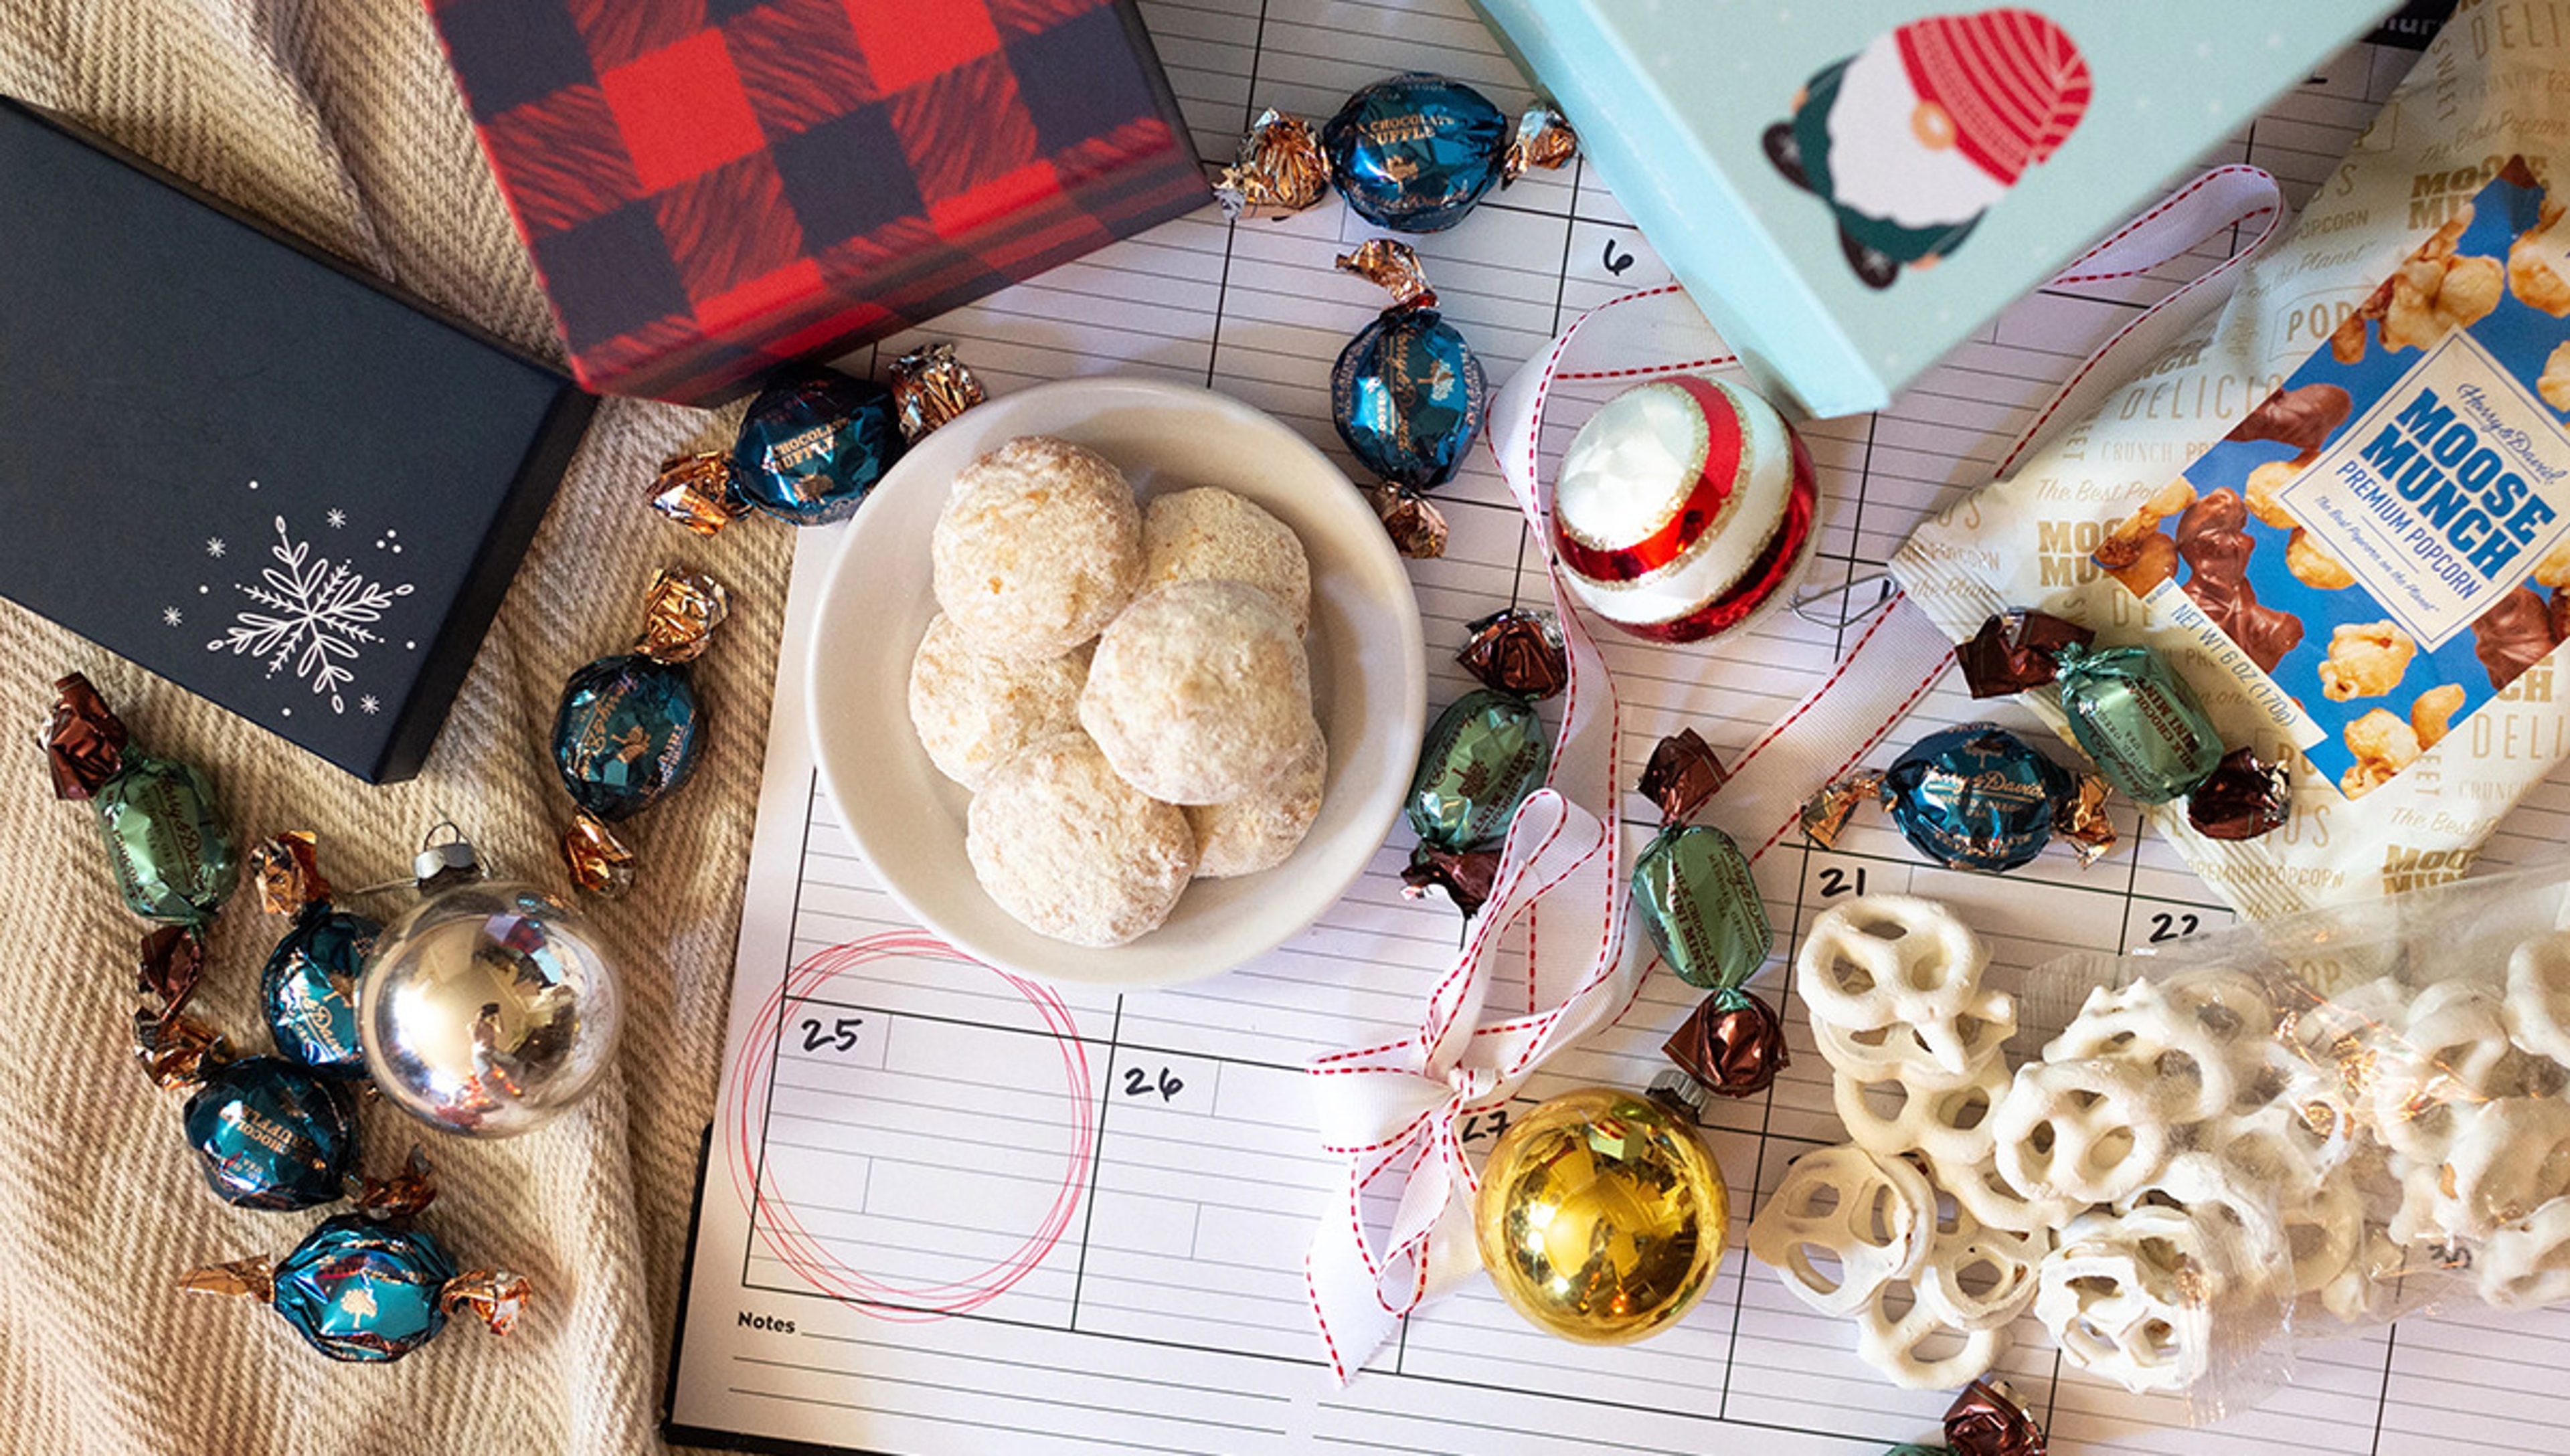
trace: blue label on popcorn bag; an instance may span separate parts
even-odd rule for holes
[[[2552,650],[2570,628],[2570,262],[2563,216],[2521,162],[2512,164],[2401,264],[2272,396],[2100,546],[2097,561],[2188,631],[2331,781],[2353,799],[2390,780]]]

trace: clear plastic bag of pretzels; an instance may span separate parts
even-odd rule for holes
[[[2133,954],[2075,953],[2022,972],[1996,968],[1973,929],[1941,903],[1904,896],[1858,896],[1821,913],[1803,935],[1794,976],[1848,1141],[1802,1153],[1758,1204],[1749,1251],[1801,1302],[1851,1324],[1855,1353],[1896,1385],[1940,1390],[2042,1359],[2046,1335],[2068,1368],[2166,1403],[2169,1416],[2209,1423],[2251,1406],[2294,1378],[2297,1353],[2423,1309],[2570,1303],[2570,861],[2175,940]]]
[[[2475,1302],[2510,1310],[2570,1301],[2570,862],[2447,884],[2168,943],[2133,955],[2072,954],[2028,971],[2017,1007],[2025,1058],[1990,1114],[2000,1179],[2022,1198],[2058,1201],[2058,1242],[2036,1267],[2034,1310],[2072,1364],[2139,1390],[2182,1394],[2198,1419],[2219,1419],[2290,1379],[2296,1350],[2360,1333],[2432,1304],[2458,1314]]]

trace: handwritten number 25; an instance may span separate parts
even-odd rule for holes
[[[806,1053],[829,1049],[843,1054],[855,1050],[863,1020],[858,1017],[839,1017],[827,1028],[818,1018],[805,1018],[801,1023],[803,1031],[803,1049]]]

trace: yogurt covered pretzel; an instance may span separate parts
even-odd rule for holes
[[[2034,1064],[2022,1069],[1990,1120],[1998,1171],[2015,1190],[2030,1199],[2074,1199],[2086,1204],[2111,1203],[2130,1197],[2149,1186],[2167,1164],[2182,1111],[2193,1108],[2201,1088],[2159,1079],[2149,1068],[2126,1061],[2097,1061]]]
[[[1935,1231],[1935,1196],[1923,1172],[1904,1158],[1877,1158],[1862,1147],[1838,1146],[1802,1154],[1752,1222],[1748,1240],[1753,1256],[1776,1270],[1789,1291],[1823,1314],[1847,1315],[1867,1303],[1885,1283],[1914,1276],[1928,1258]],[[1812,1257],[1816,1251],[1837,1265],[1835,1276],[1821,1269]]]
[[[2013,998],[1978,984],[1988,956],[1978,941],[1950,912],[1930,901],[1903,896],[1858,897],[1822,914],[1807,933],[1797,959],[1797,984],[1815,1019],[1851,1033],[1909,1027],[1930,1063],[1955,1080],[1970,1077],[1996,1046],[1982,1022],[2014,1027]]]
[[[2214,1296],[2220,1291],[2220,1277],[2205,1257],[2197,1227],[2182,1210],[2144,1206],[2122,1215],[2085,1214],[2063,1231],[2063,1246],[2041,1266],[2033,1311],[2073,1363],[2136,1392],[2183,1390],[2203,1374],[2209,1365]]]

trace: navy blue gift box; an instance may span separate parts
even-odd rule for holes
[[[0,192],[12,220],[0,233],[0,593],[371,782],[409,778],[423,761],[596,404],[557,372],[462,324],[443,319],[365,273],[200,194],[148,165],[33,109],[0,99]]]

